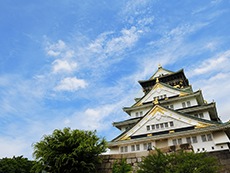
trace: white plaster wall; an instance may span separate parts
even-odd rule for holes
[[[184,108],[182,106],[182,102],[185,102],[186,104],[186,108],[187,106],[187,101],[190,101],[192,107],[193,106],[198,105],[196,98],[194,97],[195,98],[190,98],[181,100],[174,102],[169,103],[171,104],[166,104],[163,106],[168,106],[173,105],[175,110],[178,109]]]

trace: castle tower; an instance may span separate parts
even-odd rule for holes
[[[169,71],[163,68],[159,65],[158,70],[147,80],[139,81],[139,83],[142,87],[144,94],[143,98],[135,98],[136,103],[129,107],[124,107],[123,109],[130,117],[130,119],[118,122],[114,122],[112,125],[121,130],[121,134],[112,140],[109,144],[111,154],[117,154],[137,152],[145,151],[151,149],[153,146],[159,148],[170,147],[176,145],[182,145],[187,143],[191,144],[195,152],[205,151],[209,152],[221,150],[229,150],[230,122],[222,123],[218,116],[216,109],[215,102],[209,103],[203,99],[202,90],[195,91],[194,92],[182,69],[176,72]]]

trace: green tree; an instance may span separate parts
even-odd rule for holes
[[[130,173],[128,172],[132,171],[132,169],[131,165],[127,164],[126,162],[126,158],[124,158],[122,159],[120,164],[119,164],[117,159],[113,164],[112,173]]]
[[[222,166],[217,166],[217,160],[215,157],[209,156],[204,152],[198,153],[191,152],[187,152],[183,150],[178,152],[179,153],[174,153],[166,154],[162,153],[160,149],[155,148],[157,152],[158,153],[152,153],[147,156],[147,157],[143,158],[143,162],[139,163],[139,168],[138,173],[191,173],[202,173],[204,172],[213,173],[217,171],[222,169]]]
[[[23,158],[23,156],[19,156],[17,157],[13,156],[13,158],[7,158],[7,157],[0,159],[0,173],[29,173],[34,165],[35,163],[35,161],[31,161],[26,158]]]
[[[43,170],[50,172],[63,173],[71,173],[75,172],[88,173],[95,172],[95,164],[101,163],[102,159],[99,155],[103,152],[105,152],[107,147],[107,143],[105,139],[101,138],[96,135],[96,131],[92,132],[93,131],[73,130],[69,128],[65,128],[62,130],[57,129],[53,131],[52,135],[44,135],[41,141],[33,144],[34,151],[33,155],[38,162],[39,163],[34,166],[34,170],[39,171],[39,172]]]

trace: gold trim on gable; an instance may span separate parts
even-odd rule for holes
[[[152,136],[152,134],[148,134],[147,137]]]
[[[196,125],[195,128],[195,129],[207,127],[213,126],[208,124],[207,124],[199,122],[197,123],[200,125]]]
[[[158,83],[155,87],[154,90],[158,89],[158,88],[162,89],[164,87]]]
[[[129,136],[127,136],[127,134],[120,139],[117,141],[127,140],[132,138]]]
[[[142,101],[141,103],[140,101],[139,103],[135,105],[135,107],[143,105]]]
[[[179,97],[184,96],[189,94],[186,93],[181,93],[180,92]]]

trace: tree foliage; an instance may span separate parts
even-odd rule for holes
[[[65,128],[62,130],[57,129],[53,131],[52,135],[44,135],[41,141],[36,143],[32,145],[34,149],[33,155],[38,162],[35,166],[33,170],[40,171],[44,170],[49,172],[64,173],[68,173],[77,172],[86,173],[95,172],[95,164],[101,163],[101,158],[98,156],[103,152],[105,152],[107,147],[107,143],[105,139],[101,138],[96,135],[96,131],[92,132],[93,131],[72,130],[69,128]]]
[[[191,173],[202,173],[204,172],[213,173],[217,171],[222,169],[222,166],[217,166],[217,159],[211,156],[210,155],[209,158],[205,152],[197,153],[192,152],[180,151],[178,153],[174,153],[166,154],[162,153],[160,149],[155,148],[157,152],[158,153],[153,153],[148,155],[139,165],[139,168],[138,173]]]
[[[120,164],[119,164],[117,159],[113,164],[112,173],[130,173],[128,172],[132,171],[132,169],[131,165],[127,164],[126,162],[126,158],[124,158],[122,159]]]
[[[0,173],[2,172],[3,173],[29,173],[31,170],[35,162],[36,161],[31,161],[26,158],[23,158],[23,156],[19,156],[17,157],[13,156],[13,158],[7,158],[7,157],[0,159]]]

